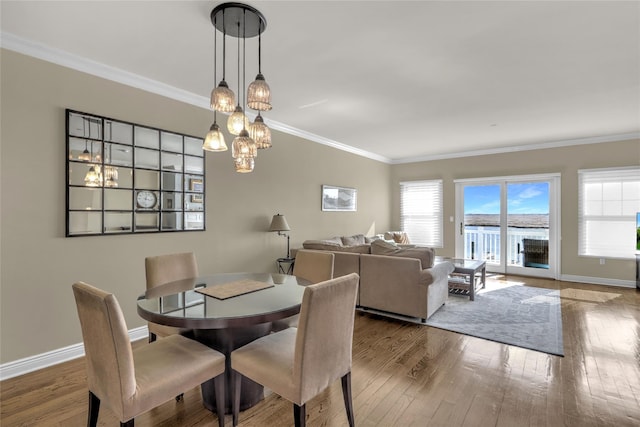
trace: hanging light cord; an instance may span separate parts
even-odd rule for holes
[[[259,70],[258,74],[261,74],[261,23],[259,19],[258,22],[258,28],[259,26],[258,33],[258,38],[259,42],[258,47],[258,58]]]
[[[217,15],[214,15],[214,89],[217,82],[217,26],[216,28]],[[215,105],[213,109],[214,111],[214,124],[216,123],[217,115]]]
[[[223,82],[225,80],[226,72],[226,26],[225,11],[227,10],[223,10],[223,74],[222,78]]]
[[[239,38],[240,30],[240,23],[238,20],[237,24],[238,28],[238,43],[237,41],[238,49],[237,47],[238,54],[237,63],[238,61],[237,73],[238,82],[237,80],[238,89],[238,105],[240,105],[240,84],[241,86],[240,77],[240,36]]]
[[[246,104],[245,106],[246,98],[246,80],[245,82],[246,74],[246,17],[246,8],[243,12],[243,69],[242,76],[243,80],[242,84],[243,92],[243,102],[242,106],[246,111]],[[246,119],[243,118],[243,130],[246,130]]]

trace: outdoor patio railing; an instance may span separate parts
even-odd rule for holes
[[[501,258],[500,232],[498,228],[494,227],[479,227],[465,228],[464,235],[465,242],[464,247],[465,249],[464,258],[485,260],[489,263],[499,263]],[[509,227],[507,233],[507,263],[511,265],[523,265],[522,243],[523,239],[533,239],[548,240],[549,236],[548,229],[531,229],[513,228]]]

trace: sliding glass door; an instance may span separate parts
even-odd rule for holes
[[[457,226],[456,257],[483,260],[487,262],[487,270],[494,272],[556,278],[558,273],[559,235],[559,175],[539,175],[473,179],[456,181],[456,222]]]

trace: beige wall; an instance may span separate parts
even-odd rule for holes
[[[11,52],[1,50],[0,219],[0,364],[79,343],[81,336],[70,285],[80,279],[114,292],[119,298],[130,329],[144,324],[135,311],[135,299],[144,290],[144,256],[182,251],[195,251],[202,274],[237,270],[273,271],[275,258],[285,255],[286,239],[265,231],[273,214],[284,213],[292,229],[292,248],[309,239],[356,233],[372,234],[399,227],[399,181],[438,178],[444,179],[444,218],[454,215],[454,179],[546,173],[562,173],[562,275],[633,280],[635,272],[632,261],[608,260],[602,267],[596,259],[577,257],[577,169],[637,165],[640,161],[640,140],[442,160],[390,166],[279,132],[274,132],[274,148],[260,152],[254,174],[235,174],[229,153],[206,153],[207,232],[64,238],[65,206],[65,107],[191,135],[204,134],[211,122],[209,111]],[[320,191],[322,183],[358,188],[358,211],[354,213],[321,212]],[[454,254],[454,225],[445,220],[445,247],[437,251],[444,256]]]
[[[343,234],[381,232],[389,228],[390,166],[279,132],[273,132],[274,148],[259,153],[255,173],[242,175],[234,172],[230,152],[206,155],[207,231],[200,232],[65,238],[65,107],[81,111],[192,135],[202,135],[211,124],[212,115],[209,111],[8,51],[1,50],[1,178],[0,277],[1,327],[0,364],[82,342],[71,286],[74,281],[82,280],[116,293],[131,329],[145,324],[136,312],[135,300],[144,290],[144,256],[183,251],[195,251],[202,274],[231,271],[275,271],[275,259],[285,255],[287,239],[266,231],[274,213],[284,213],[292,229],[292,247],[299,246],[303,240]],[[349,186],[358,189],[358,211],[354,213],[321,212],[321,184]]]
[[[578,237],[578,183],[577,170],[582,169],[613,167],[636,166],[640,164],[640,139],[627,141],[573,146],[442,160],[413,163],[392,166],[392,192],[392,226],[399,226],[399,183],[403,181],[426,179],[443,179],[444,205],[444,248],[438,250],[438,255],[453,256],[455,252],[455,225],[447,220],[451,216],[455,216],[455,179],[553,173],[561,173],[561,275],[616,279],[628,281],[635,281],[635,262],[631,260],[606,259],[605,265],[600,265],[598,258],[577,257]]]

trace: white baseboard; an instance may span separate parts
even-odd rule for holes
[[[84,347],[83,343],[78,343],[73,345],[36,355],[10,362],[0,365],[0,381],[18,376],[84,356]],[[129,331],[130,340],[134,341],[148,337],[148,329],[146,325]]]
[[[632,280],[626,280],[592,277],[572,275],[561,275],[559,279],[563,281],[602,285],[609,286],[613,286],[629,288],[636,288],[636,282]]]

